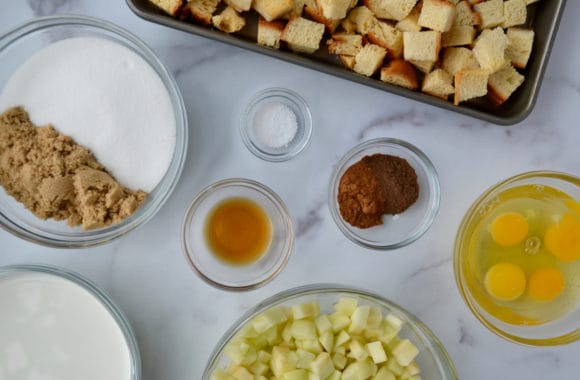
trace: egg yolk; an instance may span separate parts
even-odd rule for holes
[[[580,220],[570,213],[563,214],[564,215],[559,223],[551,226],[547,229],[544,238],[544,243],[549,252],[563,262],[571,262],[580,259]]]
[[[523,241],[528,233],[528,223],[522,215],[514,212],[508,212],[498,216],[491,222],[491,234],[494,241],[498,244],[504,247],[511,247]]]
[[[543,268],[531,274],[528,281],[528,287],[527,292],[535,301],[549,301],[554,299],[560,295],[563,290],[565,281],[562,272],[555,268]]]
[[[516,299],[522,295],[526,288],[526,277],[524,271],[518,266],[511,263],[503,262],[493,265],[487,272],[484,279],[484,286],[488,293],[495,298],[502,301],[511,301]]]

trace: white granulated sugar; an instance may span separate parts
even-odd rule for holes
[[[270,102],[262,106],[255,111],[253,128],[257,138],[261,144],[265,145],[272,148],[279,148],[288,145],[294,138],[298,128],[296,115],[289,107],[282,103],[278,102]]]
[[[115,42],[101,38],[81,37],[62,40],[42,49],[25,62],[12,76],[0,94],[0,113],[11,107],[21,105],[29,112],[32,121],[37,125],[51,124],[60,132],[73,138],[76,142],[92,151],[96,158],[122,184],[131,189],[141,189],[150,193],[161,180],[169,167],[174,152],[176,135],[173,107],[167,90],[157,73],[144,59],[130,49]]]

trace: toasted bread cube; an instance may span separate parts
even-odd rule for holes
[[[325,25],[327,31],[332,34],[337,28],[340,24],[341,20],[334,20],[326,18],[323,14],[321,8],[316,5],[312,6],[308,5],[304,8],[304,13],[309,16],[312,20]]]
[[[168,14],[172,16],[177,16],[183,5],[183,0],[150,0],[151,2]]]
[[[343,33],[333,34],[332,38],[327,41],[328,49],[329,53],[332,54],[354,56],[359,52],[362,47],[363,40],[362,35],[354,34]]]
[[[323,14],[327,18],[333,20],[341,20],[345,18],[348,11],[351,7],[352,0],[317,0],[317,3]]]
[[[384,5],[384,0],[364,0],[363,4],[369,9],[371,10],[375,17],[376,17],[380,19],[393,19],[393,16],[389,13]]]
[[[302,18],[296,18],[289,21],[282,33],[281,40],[285,41],[292,50],[297,52],[312,53],[319,49],[321,39],[324,33],[324,25],[319,23]]]
[[[453,94],[455,90],[452,84],[453,78],[449,73],[442,69],[436,69],[426,75],[423,81],[422,86],[422,92],[447,100],[449,95]]]
[[[369,77],[373,75],[378,69],[382,64],[387,52],[385,49],[377,45],[369,43],[363,47],[355,57],[355,62],[354,71],[358,73]]]
[[[208,25],[212,24],[212,14],[216,11],[218,3],[222,0],[190,0],[184,7],[184,13],[191,18],[196,21],[203,24]]]
[[[417,90],[418,86],[417,78],[415,70],[409,62],[401,59],[396,59],[389,62],[388,66],[381,68],[380,77],[381,81],[413,90]]]
[[[366,35],[368,32],[378,21],[372,12],[368,8],[363,6],[359,6],[351,10],[345,20],[343,20],[342,25],[345,30],[350,33],[355,31],[362,35]]]
[[[424,0],[418,22],[419,25],[440,32],[445,32],[449,30],[453,24],[453,22],[455,15],[455,5],[445,0]]]
[[[526,4],[524,0],[508,0],[504,2],[504,21],[502,25],[504,29],[505,28],[525,24],[527,17],[527,8]]]
[[[505,51],[507,46],[507,38],[502,28],[498,27],[492,30],[486,29],[480,34],[475,43],[473,50],[475,57],[482,68],[488,70],[491,74],[503,67],[506,63]]]
[[[447,32],[442,34],[442,47],[471,45],[473,43],[476,33],[475,27],[471,26],[455,26]]]
[[[529,5],[534,3],[540,0],[525,0],[526,4]]]
[[[257,41],[260,45],[274,48],[279,50],[280,44],[280,39],[284,28],[284,24],[279,21],[275,21],[269,22],[261,18],[258,23]]]
[[[489,76],[488,83],[488,97],[492,103],[499,105],[505,102],[512,94],[524,81],[525,77],[519,73],[517,71],[513,66],[509,65]]]
[[[441,44],[441,33],[434,31],[424,31],[420,32],[403,32],[404,48],[404,56],[405,60],[430,61],[437,61]]]
[[[220,14],[212,17],[212,22],[215,27],[224,32],[229,33],[233,33],[237,32],[242,29],[245,25],[245,19],[239,15],[235,9],[229,6],[227,6]]]
[[[382,7],[385,13],[391,16],[389,19],[393,19],[399,21],[407,17],[411,12],[417,3],[418,0],[382,0]]]
[[[367,37],[370,42],[385,48],[392,57],[397,58],[401,57],[403,52],[403,33],[391,25],[385,22],[378,21],[372,29],[368,32]]]
[[[252,0],[225,0],[225,3],[235,9],[236,11],[241,12],[247,11],[251,10]]]
[[[489,75],[488,70],[478,69],[473,70],[469,70],[458,72],[455,76],[455,83],[454,104],[457,105],[461,102],[471,99],[487,95],[487,83]]]
[[[518,28],[509,28],[506,35],[508,40],[505,55],[506,53],[506,59],[510,61],[515,67],[523,69],[526,67],[532,51],[534,39],[534,31],[530,29]]]
[[[416,7],[407,17],[397,22],[396,28],[402,31],[415,32],[421,31],[421,27],[418,23],[420,12]]]
[[[456,8],[456,13],[454,21],[454,26],[473,26],[478,25],[482,22],[479,14],[473,10],[471,4],[467,1],[464,0],[457,3]]]
[[[446,71],[453,76],[458,72],[468,70],[475,69],[479,68],[479,64],[475,58],[474,53],[469,49],[462,47],[451,47],[444,50],[442,61],[442,68]]]
[[[351,70],[354,70],[354,68],[356,61],[355,57],[353,56],[340,55],[339,57],[345,67]]]
[[[504,21],[504,7],[503,0],[489,0],[475,5],[474,6],[475,11],[478,12],[481,18],[480,29],[486,29],[493,28],[497,26],[502,25]]]
[[[268,21],[272,21],[279,18],[294,9],[294,0],[253,0],[253,9],[261,15],[264,19]]]
[[[410,63],[422,72],[426,74],[432,71],[435,65],[436,61],[429,61],[413,60],[409,60]]]

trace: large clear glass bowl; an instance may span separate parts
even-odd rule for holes
[[[247,312],[228,330],[217,344],[205,369],[202,380],[210,380],[214,369],[225,368],[229,360],[223,349],[229,344],[243,327],[256,316],[273,307],[282,305],[289,306],[306,302],[320,302],[321,312],[326,313],[334,312],[333,305],[342,297],[353,297],[358,299],[358,303],[380,308],[384,315],[392,313],[404,321],[404,326],[398,336],[411,340],[416,345],[420,353],[415,360],[421,369],[421,377],[430,380],[450,380],[458,378],[453,362],[439,340],[419,319],[398,305],[375,294],[362,290],[331,284],[318,284],[299,287],[282,292],[265,300]]]
[[[13,198],[0,188],[0,227],[24,239],[46,246],[65,248],[74,248],[92,246],[102,244],[124,235],[147,222],[155,215],[169,197],[177,183],[182,170],[187,150],[188,134],[186,112],[180,92],[172,76],[163,64],[146,44],[126,30],[104,20],[81,16],[57,16],[34,19],[0,36],[0,90],[19,66],[39,50],[55,42],[72,37],[96,37],[111,40],[130,49],[144,59],[156,72],[166,87],[172,103],[176,122],[176,145],[170,166],[159,184],[150,192],[146,201],[133,215],[119,223],[107,227],[84,232],[80,227],[71,228],[65,222],[47,221],[40,220]]]

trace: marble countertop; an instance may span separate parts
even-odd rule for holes
[[[79,272],[103,287],[127,314],[136,332],[142,355],[144,380],[176,380],[199,379],[214,345],[230,325],[248,308],[283,289],[318,282],[334,282],[369,289],[395,301],[422,319],[442,341],[454,361],[461,379],[577,379],[580,372],[580,343],[554,348],[533,348],[516,345],[494,335],[475,319],[459,295],[453,275],[452,252],[454,236],[464,212],[483,190],[500,180],[528,170],[551,169],[580,175],[580,130],[576,113],[580,104],[580,46],[578,42],[580,1],[568,1],[536,107],[523,123],[509,127],[497,126],[365,87],[254,53],[149,23],[132,14],[123,0],[56,0],[0,1],[0,32],[35,17],[68,13],[84,14],[104,18],[127,28],[148,43],[175,74],[189,114],[190,133],[189,152],[180,183],[162,210],[148,224],[108,245],[87,250],[53,250],[25,242],[0,229],[0,265],[42,263],[60,266]],[[180,227],[185,208],[195,193],[215,180],[230,177],[245,177],[261,181],[275,190],[286,201],[296,228],[295,250],[286,268],[274,281],[257,290],[239,294],[225,292],[209,287],[190,270],[181,252]],[[389,252],[368,251],[349,242],[336,227],[327,205],[327,188],[333,166],[345,152],[360,141],[381,136],[400,138],[416,145],[431,158],[440,175],[442,193],[441,208],[430,230],[420,240],[405,248]],[[286,163],[267,163],[253,156],[243,145],[236,126],[242,108],[254,92],[273,86],[287,87],[301,94],[311,106],[314,128],[311,144],[300,156]]]

